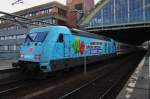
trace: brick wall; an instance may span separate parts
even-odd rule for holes
[[[68,26],[73,27],[75,27],[76,29],[77,25],[78,24],[76,24],[78,20],[77,21],[78,16],[76,16],[80,14],[76,11],[76,9],[80,9],[81,7],[81,11],[82,9],[84,14],[88,12],[88,11],[94,7],[94,0],[67,0],[66,2],[68,3],[66,3],[68,12],[67,13],[67,19],[68,21],[67,22]]]

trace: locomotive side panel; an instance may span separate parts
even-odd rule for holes
[[[58,57],[54,60],[52,60],[50,61],[52,70],[53,71],[61,70],[65,68],[68,68],[82,65],[84,62],[84,57],[87,57],[87,64],[90,63],[100,60],[110,57],[112,56],[110,55],[115,53],[115,48],[110,48],[115,46],[112,45],[115,43],[110,40],[102,40],[90,38],[76,35],[70,35],[66,34],[68,35],[63,35],[64,40],[62,40],[63,42],[58,42],[60,43],[62,43],[58,45],[61,46],[56,48],[53,53],[60,54],[57,56],[62,55],[60,56],[62,57]],[[60,40],[56,40],[58,41]],[[61,51],[61,54],[60,53]]]

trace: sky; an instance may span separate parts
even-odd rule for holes
[[[21,4],[23,3],[12,5],[13,1],[14,2],[18,0],[1,0],[0,5],[0,11],[5,11],[3,12],[11,13],[21,10],[35,6],[43,4],[49,2],[53,1],[57,1],[63,4],[67,3],[66,2],[66,0],[21,0],[25,3]],[[95,0],[96,4],[99,0]]]

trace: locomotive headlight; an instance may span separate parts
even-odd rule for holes
[[[20,58],[24,58],[24,55],[22,54],[20,54]]]
[[[36,60],[40,60],[40,55],[38,54],[36,54],[35,57]]]

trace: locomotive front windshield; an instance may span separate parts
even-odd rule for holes
[[[34,42],[43,42],[44,41],[46,37],[48,32],[35,32],[37,33],[32,33],[28,34],[25,40],[25,43]]]

